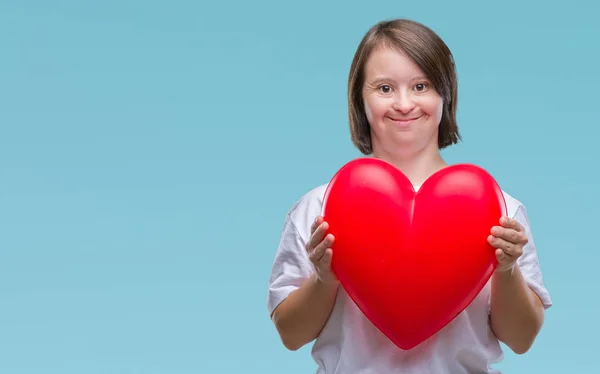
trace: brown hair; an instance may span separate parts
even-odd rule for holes
[[[375,48],[384,46],[400,49],[420,67],[444,101],[443,112],[438,135],[438,148],[441,149],[458,142],[461,138],[456,120],[457,94],[457,81],[454,60],[450,50],[440,37],[429,28],[417,22],[404,19],[397,19],[377,23],[365,35],[359,45],[353,59],[349,75],[348,88],[348,108],[352,143],[365,155],[372,153],[372,145],[370,128],[365,111],[362,93],[364,82],[364,68],[371,53]]]

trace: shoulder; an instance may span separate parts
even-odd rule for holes
[[[507,211],[507,216],[514,219],[522,225],[525,229],[529,236],[531,236],[531,230],[529,218],[525,204],[524,204],[519,200],[504,191],[503,190],[503,195],[506,203]]]
[[[517,214],[522,212],[525,208],[524,204],[520,201],[510,194],[503,190],[502,189],[503,196],[505,200],[507,209],[507,215],[512,218],[514,219]]]
[[[323,202],[328,183],[313,188],[300,197],[292,206],[287,213],[287,218],[300,233],[305,234],[310,231],[310,227],[315,218],[322,213]]]

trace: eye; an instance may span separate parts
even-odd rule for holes
[[[418,91],[419,92],[426,92],[429,86],[427,83],[421,82],[423,83],[418,83],[414,86],[414,90]]]
[[[392,92],[392,87],[388,85],[381,85],[379,88],[380,92],[385,93],[383,94],[387,94],[391,92]]]

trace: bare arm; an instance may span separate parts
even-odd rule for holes
[[[544,309],[540,298],[528,287],[518,266],[515,266],[512,270],[497,272],[492,276],[491,299],[491,327],[496,336],[516,353],[521,354],[527,352],[532,345],[542,326],[544,319]]]
[[[327,321],[332,310],[337,292],[338,286],[337,282],[333,282],[325,283],[319,280],[314,272],[304,283],[300,288],[292,292],[274,311],[272,317],[275,325],[285,347],[291,350],[296,350],[315,339],[318,335]]]
[[[315,271],[299,288],[291,293],[274,311],[272,315],[273,321],[285,347],[291,350],[297,350],[317,337],[327,321],[334,305],[339,283],[331,269],[332,249],[330,248],[334,240],[333,234],[326,234],[328,227],[328,223],[323,221],[322,217],[318,216],[311,227],[311,236],[306,246],[310,261],[314,265]]]
[[[529,240],[522,225],[514,219],[503,217],[500,222],[501,226],[493,227],[489,241],[496,248],[496,254],[499,264],[492,278],[491,290],[490,321],[494,334],[517,354],[523,354],[529,350],[543,325],[544,317],[544,310],[542,302],[535,292],[529,287],[517,263],[517,259],[523,254],[523,249]]]

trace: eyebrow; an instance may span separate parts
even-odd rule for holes
[[[370,84],[374,84],[383,83],[387,81],[389,82],[390,81],[395,82],[395,80],[384,76],[380,76],[369,82]],[[422,80],[429,80],[427,77],[423,76],[418,76],[411,79],[411,82]]]
[[[373,80],[368,82],[368,84],[373,85],[374,85],[386,82],[393,81],[395,80],[389,78],[383,77],[377,77],[377,78]]]

